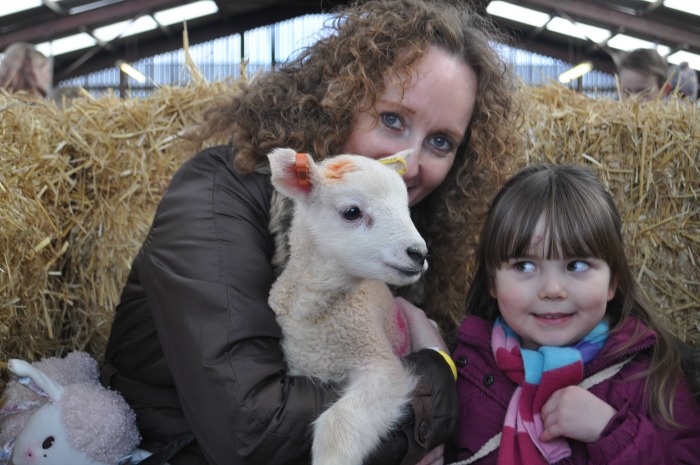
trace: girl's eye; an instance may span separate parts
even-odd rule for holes
[[[351,206],[342,212],[342,214],[343,218],[350,221],[354,221],[362,217],[362,213],[359,207],[355,206]]]
[[[518,271],[529,273],[533,272],[537,269],[534,263],[527,261],[518,261],[513,264],[513,268]]]
[[[402,121],[399,115],[395,113],[382,113],[381,116],[382,123],[391,128],[398,129],[402,129],[403,125]]]
[[[576,260],[569,262],[567,265],[567,271],[576,272],[581,272],[586,270],[591,267],[590,266],[587,262],[580,260]]]

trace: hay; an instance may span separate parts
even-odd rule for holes
[[[211,84],[200,82],[181,87],[163,87],[146,99],[120,99],[110,94],[98,99],[87,96],[74,99],[63,112],[53,105],[3,94],[0,159],[4,166],[17,167],[0,175],[0,202],[7,206],[0,213],[0,244],[4,259],[0,268],[0,337],[0,360],[16,357],[32,360],[77,349],[87,351],[101,357],[108,335],[112,316],[132,261],[148,231],[156,206],[173,173],[193,151],[178,135],[187,127],[191,127],[208,102],[237,91],[236,83],[222,82]]]
[[[10,354],[31,359],[38,353],[52,353],[66,343],[64,327],[66,304],[72,297],[61,292],[62,268],[68,247],[67,235],[62,222],[63,211],[74,183],[66,174],[69,170],[69,159],[61,152],[64,138],[61,131],[45,122],[57,120],[57,110],[51,105],[20,97],[12,97],[0,91],[0,206],[0,342],[0,355]]]
[[[77,166],[76,183],[72,199],[77,207],[69,220],[72,226],[69,275],[71,281],[66,283],[79,298],[71,310],[72,334],[82,349],[101,356],[109,333],[112,317],[133,259],[148,231],[157,205],[174,172],[192,153],[191,146],[178,136],[186,128],[191,126],[211,99],[234,91],[236,87],[222,83],[214,85],[200,83],[182,87],[164,87],[148,98],[139,100],[108,97],[73,101],[64,118],[70,130],[72,157]]]
[[[114,310],[133,258],[147,233],[155,208],[174,171],[192,151],[177,135],[197,121],[206,102],[237,92],[237,83],[209,83],[198,81],[182,87],[163,87],[146,99],[119,99],[110,94],[98,99],[87,96],[76,98],[63,112],[51,104],[0,93],[0,201],[4,207],[0,211],[0,361],[14,356],[30,360],[81,349],[102,357]],[[623,216],[631,261],[644,294],[685,340],[700,343],[700,277],[698,255],[700,236],[698,192],[699,188],[700,116],[697,108],[668,103],[642,105],[604,100],[591,100],[555,85],[540,89],[524,87],[521,96],[526,115],[523,132],[529,143],[526,153],[517,155],[519,165],[541,160],[592,164],[611,189]]]
[[[675,100],[640,104],[634,101],[622,102],[587,98],[556,84],[541,88],[524,88],[521,95],[526,115],[523,131],[528,141],[526,152],[520,161],[521,165],[538,161],[587,164],[595,168],[612,193],[622,216],[629,257],[643,295],[683,340],[700,344],[700,264],[698,260],[700,249],[700,109],[683,101]]]

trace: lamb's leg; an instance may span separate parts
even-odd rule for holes
[[[365,369],[352,373],[348,385],[337,402],[319,417],[314,426],[314,439],[312,451],[314,465],[361,465],[365,457],[379,444],[381,439],[396,423],[402,417],[415,384],[414,378],[407,372],[398,359],[392,359],[379,362],[372,361],[366,365],[373,369]]]

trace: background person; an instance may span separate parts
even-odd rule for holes
[[[667,79],[668,65],[662,56],[655,49],[637,49],[623,55],[617,64],[617,69],[620,91],[620,95],[623,100],[635,95],[642,101],[651,101],[665,97],[668,91],[664,88]]]
[[[47,97],[51,89],[53,72],[51,60],[28,43],[16,43],[9,46],[4,52],[3,58],[0,64],[0,86],[13,93],[24,92],[32,96],[43,98]]]

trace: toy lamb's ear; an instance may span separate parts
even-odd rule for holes
[[[395,170],[399,175],[403,176],[408,170],[408,160],[411,156],[413,152],[411,149],[409,149],[397,153],[393,155],[386,157],[378,159],[379,162]]]
[[[285,195],[292,198],[298,198],[305,197],[312,189],[315,182],[320,174],[320,170],[315,163],[312,157],[306,153],[297,153],[295,150],[287,148],[279,148],[272,151],[268,156],[272,175],[271,180],[276,189]]]
[[[58,402],[61,398],[64,392],[64,388],[44,373],[23,360],[13,359],[8,362],[8,368],[16,375],[20,377],[28,377],[39,387],[45,392],[51,401]]]

